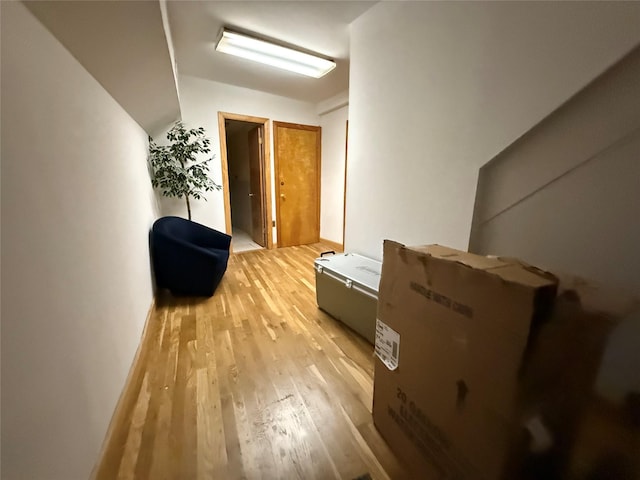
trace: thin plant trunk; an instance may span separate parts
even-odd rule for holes
[[[188,215],[188,219],[191,220],[191,211],[189,199],[189,195],[188,194],[184,196],[186,197],[185,198],[187,207]]]

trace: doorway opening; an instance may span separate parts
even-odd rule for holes
[[[232,251],[236,253],[240,252],[273,247],[272,232],[269,130],[268,119],[259,117],[219,112],[218,116],[219,126],[225,209],[225,224],[227,232],[232,235]]]

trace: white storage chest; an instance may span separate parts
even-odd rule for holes
[[[321,256],[315,260],[317,302],[319,307],[333,317],[341,321],[373,344],[375,340],[375,330],[377,307],[378,289],[382,263],[356,254],[347,253],[330,256]]]

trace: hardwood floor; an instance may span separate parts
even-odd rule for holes
[[[143,339],[138,358],[113,419],[102,457],[95,471],[95,479],[342,479],[351,480],[368,472],[374,479],[403,478],[407,476],[376,430],[371,417],[373,361],[373,347],[316,307],[313,259],[329,247],[319,244],[236,254],[231,257],[226,275],[215,295],[209,299],[180,299],[168,295],[158,298]]]

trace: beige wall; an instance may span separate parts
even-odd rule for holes
[[[438,243],[464,249],[468,244],[479,169],[640,42],[640,2],[379,2],[352,23],[349,102],[349,160],[347,184],[346,249],[380,259],[384,237],[410,244]]]
[[[2,479],[68,480],[87,479],[98,456],[110,420],[132,362],[152,298],[147,234],[155,216],[153,196],[146,167],[147,138],[143,130],[26,9],[21,2],[2,2],[2,111],[2,454]]]

